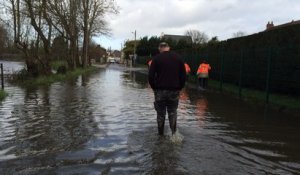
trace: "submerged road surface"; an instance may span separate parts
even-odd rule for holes
[[[157,138],[156,116],[153,106],[153,94],[147,82],[147,76],[137,71],[129,71],[116,65],[112,65],[91,75],[82,76],[76,79],[47,86],[30,89],[9,86],[5,89],[10,95],[0,105],[0,175],[11,174],[77,174],[88,175],[111,174],[115,175],[126,174],[154,174],[171,175],[175,174],[210,175],[245,175],[249,174],[258,175],[274,174],[283,175],[300,174],[300,122],[278,113],[268,112],[256,106],[250,106],[230,97],[210,92],[201,92],[187,87],[181,94],[178,116],[178,129],[183,138],[183,142],[174,144],[169,138],[170,132],[166,121],[167,134],[166,138]]]

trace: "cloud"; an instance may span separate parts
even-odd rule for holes
[[[121,7],[119,15],[107,17],[114,37],[110,38],[103,38],[97,39],[105,47],[111,46],[116,49],[120,48],[120,43],[127,39],[133,39],[132,31],[137,30],[137,37],[159,35],[163,32],[170,34],[183,34],[188,29],[195,29],[207,33],[210,37],[217,36],[221,39],[226,39],[231,37],[233,33],[240,31],[250,34],[264,30],[267,22],[273,20],[276,25],[300,19],[300,5],[299,0],[239,0],[116,0],[117,4]]]

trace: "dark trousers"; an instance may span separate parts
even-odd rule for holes
[[[157,113],[157,117],[158,131],[159,135],[163,135],[164,133],[164,128],[166,112],[168,112],[169,124],[173,135],[176,131],[177,115],[177,111],[179,99],[179,92],[181,91],[160,90],[154,90],[155,98],[154,106]]]
[[[207,88],[208,80],[208,78],[200,78],[198,79],[199,81],[199,85],[203,88]]]

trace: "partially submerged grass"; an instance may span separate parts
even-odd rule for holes
[[[269,105],[270,105],[277,108],[289,111],[289,110],[294,111],[300,111],[300,100],[299,98],[286,95],[270,93],[269,96]],[[253,89],[243,88],[241,92],[241,99],[250,102],[250,103],[261,104],[261,105],[266,104],[266,92],[258,90]],[[238,98],[239,98],[239,87],[235,85],[227,83],[223,83],[222,88],[222,92],[233,95],[234,96]],[[220,82],[215,80],[209,79],[208,84],[209,88],[218,91],[220,91]],[[197,80],[196,76],[192,76],[189,78],[189,82],[196,84],[198,84],[198,80]]]
[[[270,96],[270,102],[276,105],[277,105],[290,108],[290,109],[294,109],[300,111],[300,99],[298,98],[288,96],[272,94]]]
[[[269,104],[277,107],[300,111],[300,99],[298,98],[285,95],[270,93],[269,96]],[[266,92],[258,90],[253,89],[243,88],[241,94],[241,99],[248,101],[262,104],[266,103]],[[222,91],[236,96],[238,97],[239,95],[239,87],[235,85],[227,83],[223,83],[222,87]],[[209,83],[209,87],[216,90],[220,90],[220,83],[219,81],[211,80],[210,78]]]
[[[7,94],[4,90],[0,89],[0,101],[2,101],[7,95]]]
[[[25,86],[34,86],[45,85],[49,85],[55,82],[63,81],[67,79],[74,78],[80,75],[89,73],[94,71],[97,69],[94,67],[87,67],[89,68],[81,69],[83,68],[78,68],[72,71],[69,71],[65,74],[52,74],[48,76],[40,76],[36,78],[30,78],[21,80],[17,80],[17,82],[15,83]]]

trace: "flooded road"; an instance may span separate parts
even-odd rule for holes
[[[160,174],[225,175],[242,175],[246,174],[261,175],[270,174],[287,175],[300,173],[300,121],[274,112],[267,112],[262,108],[248,105],[230,97],[210,92],[204,93],[188,87],[181,94],[178,115],[178,129],[183,138],[182,143],[173,144],[169,138],[170,131],[167,126],[167,135],[164,139],[157,136],[156,119],[156,114],[153,108],[154,96],[148,84],[146,75],[136,71],[129,71],[114,65],[90,75],[82,76],[76,79],[57,83],[50,86],[40,87],[33,89],[24,89],[17,87],[6,87],[6,91],[10,94],[0,105],[0,174],[83,174],[111,174],[115,175],[126,174]]]

